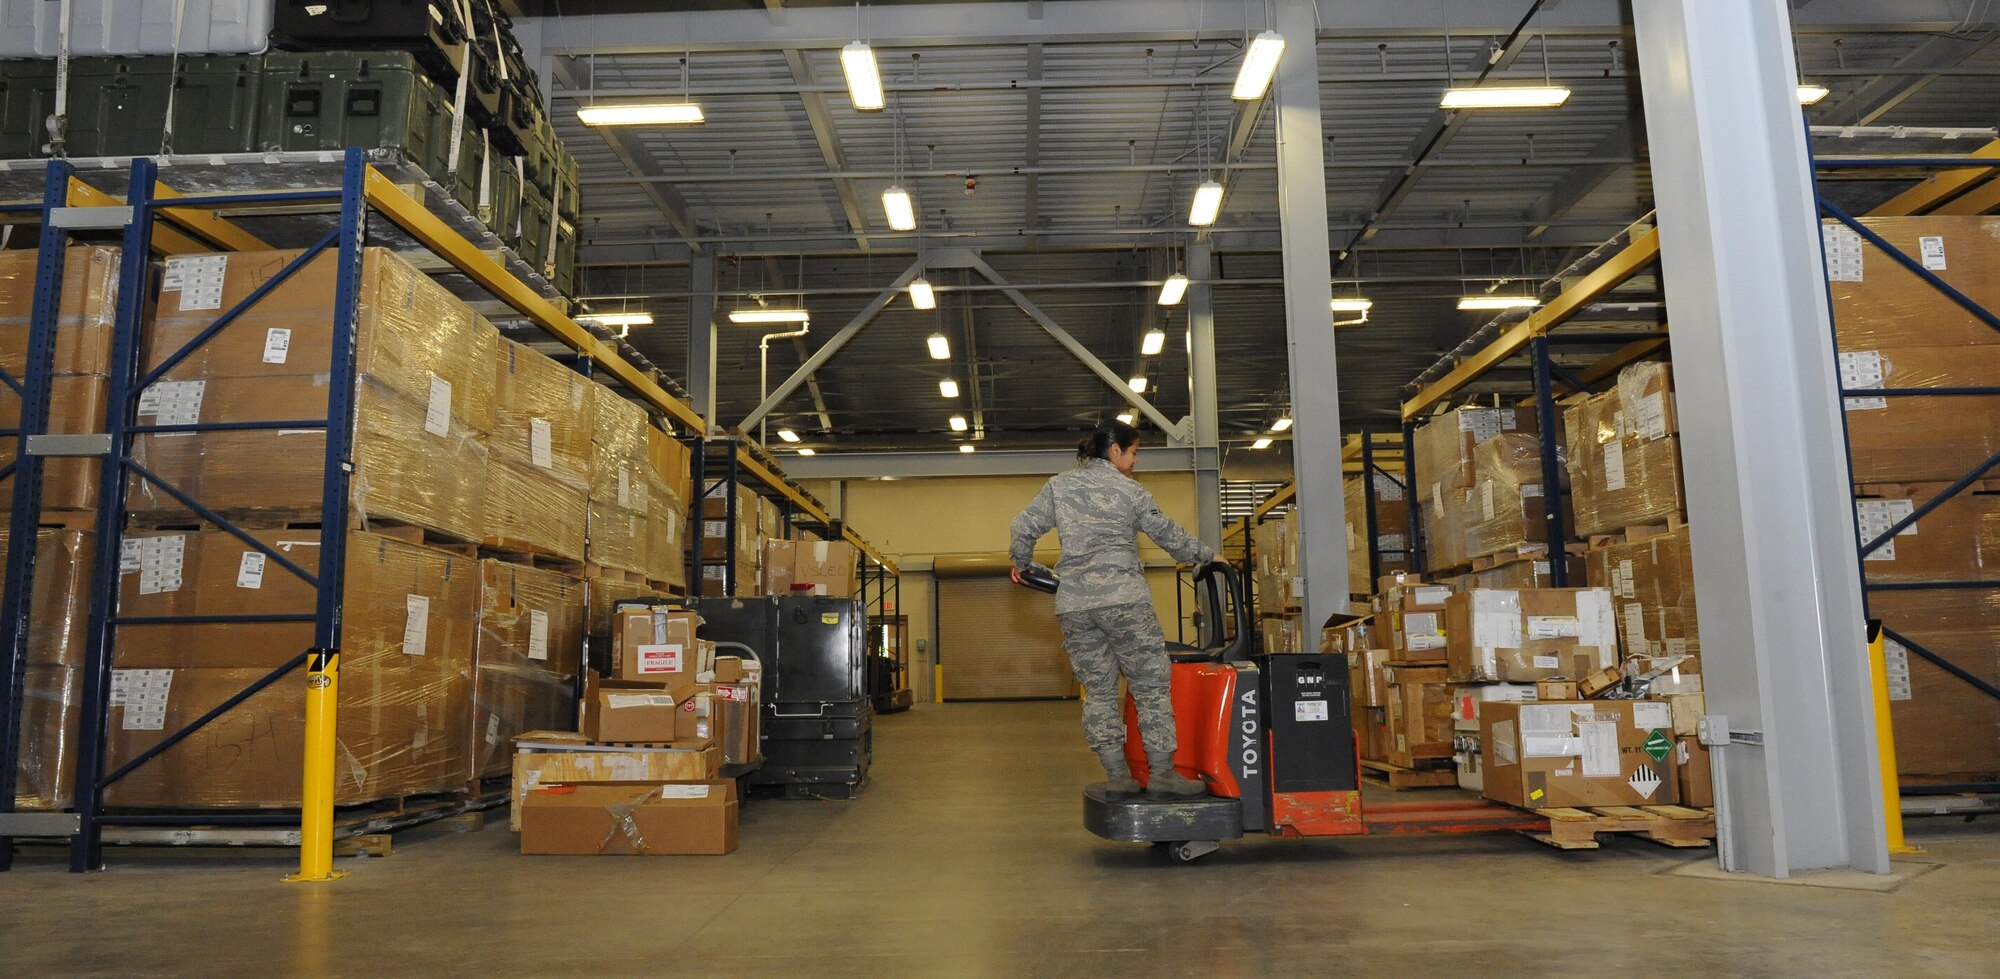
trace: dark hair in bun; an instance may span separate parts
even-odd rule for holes
[[[1100,426],[1078,442],[1077,454],[1080,461],[1107,458],[1112,445],[1127,450],[1139,440],[1139,432],[1135,427],[1122,421],[1112,420]]]

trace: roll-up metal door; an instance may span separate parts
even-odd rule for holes
[[[1066,655],[1052,597],[1014,584],[1008,578],[1005,558],[979,559],[940,559],[935,566],[939,655],[944,677],[943,691],[946,701],[1075,698],[1078,689]]]

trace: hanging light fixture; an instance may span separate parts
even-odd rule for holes
[[[949,425],[951,430],[955,432],[962,432],[967,431],[969,426],[965,417],[961,415],[954,415],[949,417]]]
[[[778,308],[760,307],[756,308],[732,310],[728,315],[730,322],[740,325],[770,325],[807,324],[810,320],[810,314],[802,308]]]
[[[1147,391],[1148,385],[1148,379],[1143,375],[1137,375],[1128,380],[1128,387],[1134,394],[1143,394]]]
[[[577,112],[579,121],[588,126],[665,125],[689,125],[702,123],[706,120],[702,108],[691,99],[690,79],[691,33],[690,29],[689,48],[680,60],[683,86],[683,101],[676,103],[670,102],[594,104],[580,107]],[[591,57],[590,86],[595,91],[594,75],[595,57]]]
[[[930,335],[927,339],[927,344],[930,358],[936,360],[948,360],[951,356],[948,338],[942,333],[938,332]]]
[[[1261,437],[1252,442],[1250,448],[1254,450],[1261,450],[1269,448],[1273,443],[1273,439],[1266,437]]]
[[[1372,309],[1372,301],[1364,298],[1333,298],[1330,303],[1330,311],[1338,313],[1342,312],[1351,313],[1366,313]]]
[[[1293,423],[1293,419],[1288,416],[1277,419],[1271,426],[1270,431],[1274,433],[1281,433],[1290,429]]]
[[[1799,103],[1803,106],[1815,105],[1830,94],[1830,90],[1826,86],[1815,84],[1799,84],[1797,88],[1797,96]]]
[[[1538,306],[1541,300],[1528,296],[1477,295],[1460,297],[1457,304],[1457,309],[1463,311],[1496,311]]]
[[[939,384],[941,396],[948,399],[957,399],[960,395],[960,389],[958,384],[955,379],[947,378],[940,380]]]
[[[912,196],[899,185],[893,184],[883,192],[882,200],[888,223],[894,231],[913,231],[917,226]]]
[[[975,446],[968,444],[962,444],[958,447],[958,451],[962,453],[972,453],[976,451]]]
[[[800,448],[796,450],[797,455],[809,457],[816,454],[815,450],[811,448]]]
[[[908,291],[912,307],[918,310],[931,310],[936,308],[936,300],[933,287],[924,276],[918,276],[909,283]]]
[[[1153,329],[1144,334],[1142,341],[1141,352],[1142,356],[1154,356],[1163,352],[1165,336],[1164,331],[1157,329]]]
[[[777,433],[780,439],[787,443],[797,443],[801,441],[800,436],[793,430],[786,428],[780,428]]]
[[[581,320],[595,323],[608,327],[628,327],[653,325],[654,317],[648,312],[608,312],[583,314],[577,318]]]
[[[1176,272],[1166,278],[1163,282],[1157,298],[1158,305],[1165,306],[1173,306],[1181,303],[1190,284],[1188,276],[1180,272]]]
[[[1116,419],[1120,422],[1129,425],[1133,424],[1136,416],[1130,412],[1116,414]]]
[[[840,56],[842,67],[851,101],[856,109],[862,111],[880,111],[886,104],[885,94],[876,59],[870,45],[858,40],[843,47]]]
[[[1223,185],[1212,179],[1204,181],[1195,189],[1191,203],[1188,221],[1191,227],[1211,227],[1218,218],[1224,192]]]
[[[1233,99],[1247,101],[1262,98],[1270,86],[1281,55],[1285,47],[1285,38],[1274,30],[1267,29],[1255,36],[1245,50],[1231,94]]]
[[[1506,86],[1502,87],[1476,87],[1447,89],[1441,100],[1440,107],[1448,110],[1526,108],[1553,108],[1562,105],[1571,94],[1571,90],[1561,86],[1529,87]]]

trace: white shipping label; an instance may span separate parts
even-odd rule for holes
[[[651,693],[629,694],[610,693],[605,696],[607,709],[620,709],[654,707],[672,708],[675,704],[673,695],[663,693],[657,694]]]
[[[1879,351],[1867,350],[1838,353],[1839,374],[1841,387],[1846,390],[1871,390],[1883,388],[1886,378],[1886,367]],[[1849,411],[1868,410],[1885,410],[1888,406],[1887,398],[1879,396],[1844,397],[1844,408]]]
[[[1858,233],[1835,221],[1828,221],[1822,224],[1822,236],[1828,279],[1834,282],[1864,282],[1864,253],[1863,240]]]
[[[1603,445],[1602,459],[1603,457],[1602,474],[1605,486],[1608,491],[1619,491],[1625,489],[1626,483],[1625,462],[1622,442],[1614,440]]]
[[[1472,645],[1480,649],[1516,649],[1522,645],[1522,625],[1520,615],[1511,611],[1475,611],[1472,624],[1473,630]]]
[[[1482,519],[1490,521],[1494,518],[1495,514],[1493,482],[1489,480],[1483,480],[1480,484],[1481,505]]]
[[[684,651],[683,644],[641,644],[636,647],[636,672],[640,674],[677,673],[683,671]]]
[[[628,467],[620,466],[617,477],[617,495],[618,505],[622,508],[628,508],[632,505],[631,498],[631,486],[630,471]]]
[[[221,307],[228,262],[228,255],[177,256],[168,259],[162,281],[162,291],[179,291],[179,311],[215,310]]]
[[[177,591],[183,583],[186,537],[177,534],[140,539],[138,552],[139,593],[143,595]]]
[[[548,614],[540,610],[530,610],[530,632],[528,641],[527,656],[530,660],[545,660],[549,659],[548,644]]]
[[[1535,655],[1533,658],[1533,666],[1537,669],[1560,669],[1560,664],[1559,656],[1554,655]]]
[[[425,414],[424,427],[426,432],[439,437],[445,437],[449,432],[452,404],[452,384],[448,381],[432,373],[430,380],[430,395]]]
[[[1610,593],[1601,587],[1579,591],[1576,598],[1577,616],[1579,622],[1578,645],[1599,647],[1606,654],[1617,647],[1617,629]]]
[[[1914,696],[1907,648],[1893,640],[1885,640],[1884,649],[1887,678],[1888,697],[1892,701],[1908,701]]]
[[[1407,637],[1402,648],[1413,651],[1424,651],[1444,648],[1446,641],[1443,635],[1431,634],[1433,635],[1419,635]]]
[[[261,589],[267,558],[265,554],[253,550],[246,551],[241,555],[236,583],[237,587],[247,589]]]
[[[548,420],[539,417],[530,419],[530,452],[532,464],[540,468],[553,469],[552,444],[552,429]]]
[[[1638,654],[1644,650],[1648,641],[1646,633],[1643,606],[1634,602],[1623,605],[1624,647],[1629,653]]]
[[[287,362],[292,332],[290,328],[269,328],[267,332],[261,361],[268,364],[283,364]]]
[[[1451,595],[1451,588],[1447,586],[1425,586],[1413,589],[1411,593],[1416,604],[1420,606],[1441,606],[1445,604]]]
[[[1357,550],[1356,545],[1357,537],[1354,524],[1350,521],[1345,526],[1346,549],[1350,551]]]
[[[136,414],[142,417],[151,416],[155,425],[188,425],[198,423],[206,385],[204,380],[188,381],[159,381],[147,387],[139,397]]]
[[[1617,596],[1628,599],[1636,598],[1633,561],[1629,559],[1620,559],[1614,574],[1612,589]]]
[[[1575,616],[1529,616],[1527,620],[1528,628],[1528,638],[1532,640],[1563,638],[1576,638],[1580,633],[1580,622]]]
[[[1303,722],[1325,721],[1330,719],[1329,702],[1322,700],[1309,700],[1295,702],[1295,720]]]
[[[120,560],[120,574],[127,574],[140,570],[141,551],[142,539],[128,537],[121,541]]]
[[[705,784],[688,785],[684,784],[668,784],[659,787],[659,796],[663,799],[707,799],[711,793],[712,786]]]
[[[163,730],[174,671],[163,669],[118,669],[112,671],[110,706],[123,708],[122,729],[127,730]]]
[[[1858,500],[1855,504],[1860,543],[1864,546],[1880,537],[1899,522],[1909,517],[1914,511],[1914,502],[1906,499],[1891,500]],[[1864,556],[1867,561],[1892,561],[1896,559],[1895,540],[1892,538]],[[1919,520],[1899,530],[1896,536],[1914,535],[1918,533]]]
[[[1940,236],[1919,236],[1919,247],[1922,266],[1927,270],[1942,271],[1947,269],[1944,238]]]
[[[1537,484],[1523,484],[1520,488],[1520,496],[1525,499],[1528,498],[1540,498],[1543,494],[1541,485]]]
[[[402,651],[405,655],[426,656],[430,600],[427,595],[406,594],[406,624],[402,641]]]
[[[1407,546],[1405,537],[1401,534],[1384,534],[1377,537],[1377,550],[1387,552],[1403,552]]]
[[[1403,617],[1404,629],[1411,637],[1440,635],[1439,628],[1439,622],[1437,613],[1406,613]]]
[[[1671,705],[1661,702],[1634,701],[1633,706],[1634,727],[1644,730],[1670,728],[1672,724],[1672,714]]]
[[[1617,726],[1615,721],[1579,721],[1576,726],[1582,746],[1582,773],[1584,777],[1618,777],[1620,773]]]
[[[484,738],[486,745],[496,745],[499,739],[499,725],[500,719],[497,714],[490,714]]]
[[[1642,438],[1648,440],[1657,440],[1667,435],[1667,425],[1664,395],[1657,393],[1639,397],[1633,407],[1633,413],[1635,432]]]
[[[727,520],[703,520],[703,536],[709,538],[725,538],[729,537]]]
[[[1513,765],[1519,763],[1519,758],[1515,734],[1515,725],[1513,721],[1498,721],[1492,725],[1491,734],[1492,745],[1494,749],[1494,762],[1498,765]]]

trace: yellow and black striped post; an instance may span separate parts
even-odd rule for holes
[[[333,870],[333,830],[339,651],[331,649],[313,649],[307,656],[307,673],[301,821],[300,870],[285,880],[296,882],[322,882],[343,878],[347,873]]]
[[[1908,845],[1905,839],[1901,807],[1886,662],[1886,641],[1880,621],[1871,620],[1868,624],[1868,644],[1877,728],[1877,747],[1881,778],[1888,853],[1895,855],[1922,853],[1921,849]]]

